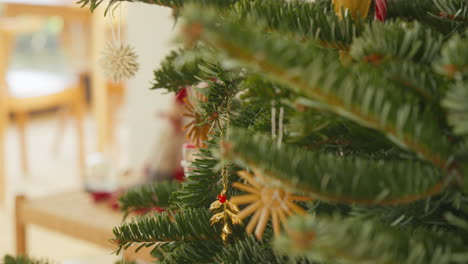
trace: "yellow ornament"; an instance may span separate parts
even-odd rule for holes
[[[233,234],[231,224],[236,225],[241,225],[242,221],[237,217],[238,212],[239,214],[239,209],[236,205],[231,203],[226,197],[226,190],[223,190],[219,196],[218,194],[218,200],[211,204],[209,210],[212,212],[219,212],[212,216],[210,220],[210,224],[213,225],[219,223],[223,220],[223,225],[222,232],[221,236],[224,243],[227,244],[229,237]]]
[[[371,0],[332,0],[332,1],[334,5],[334,9],[337,14],[341,19],[342,17],[342,7],[345,12],[346,12],[346,10],[351,13],[352,17],[356,20],[358,13],[362,19],[363,18],[367,17],[371,3]]]
[[[251,233],[255,230],[255,235],[257,239],[261,239],[268,222],[271,216],[275,236],[280,234],[280,222],[285,225],[287,217],[295,213],[300,214],[306,214],[305,210],[292,201],[311,201],[312,199],[308,197],[294,195],[283,188],[266,184],[269,180],[261,174],[258,170],[254,169],[255,179],[253,175],[246,171],[241,171],[237,174],[246,181],[249,185],[237,182],[232,185],[250,194],[232,197],[230,201],[236,204],[250,204],[238,213],[237,216],[241,221],[253,213],[253,216],[248,224],[246,228],[247,233]],[[256,178],[260,180],[258,182]]]

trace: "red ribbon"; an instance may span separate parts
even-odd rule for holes
[[[387,15],[387,0],[375,0],[375,15],[376,19],[380,20],[381,22],[385,22]]]

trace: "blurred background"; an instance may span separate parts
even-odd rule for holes
[[[170,112],[174,103],[173,95],[150,90],[154,70],[175,45],[172,41],[177,31],[177,26],[169,9],[142,4],[122,5],[111,15],[104,17],[102,8],[92,13],[86,8],[80,9],[75,0],[0,0],[0,256],[7,254],[26,254],[63,263],[112,263],[118,258],[112,255],[112,245],[106,240],[95,244],[93,235],[99,234],[111,238],[111,226],[121,221],[121,216],[115,204],[115,193],[123,189],[159,178],[171,177],[176,164],[173,160],[165,161],[164,156],[178,155],[182,149],[176,147],[171,150],[176,154],[161,154],[170,147],[163,144],[170,135],[169,121],[163,115]],[[140,69],[134,78],[125,82],[110,82],[103,75],[98,62],[106,45],[119,30],[122,34],[119,40],[134,47],[139,59]]]

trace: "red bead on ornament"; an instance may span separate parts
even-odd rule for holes
[[[225,203],[227,198],[226,199],[226,195],[222,194],[224,195],[218,195],[217,197],[219,201],[219,202],[224,203]]]

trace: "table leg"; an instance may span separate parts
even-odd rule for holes
[[[5,143],[6,131],[8,123],[8,112],[6,106],[6,95],[2,91],[2,83],[0,80],[0,205],[4,205],[6,198],[6,182],[5,154],[6,152],[5,147]]]
[[[79,169],[80,176],[82,181],[84,182],[85,166],[85,155],[86,151],[85,151],[84,128],[84,117],[85,105],[86,103],[84,97],[84,86],[81,80],[79,85],[76,89],[77,93],[74,98],[75,100],[73,104],[73,113],[75,118],[76,124],[77,137]]]
[[[7,110],[2,108],[1,106],[4,102],[1,97],[0,100],[0,206],[5,204],[6,196],[6,183],[5,154],[4,156],[5,150],[5,134],[7,120],[6,115],[7,115],[6,111]]]
[[[15,228],[16,254],[19,255],[25,255],[27,254],[26,247],[26,229],[23,217],[22,216],[22,206],[26,199],[24,195],[19,195],[15,197]]]
[[[6,85],[6,79],[5,77],[8,65],[11,46],[11,37],[9,34],[0,32],[0,205],[5,204],[6,194],[6,186],[7,178],[6,180],[5,155],[6,152],[5,147],[5,140],[6,132],[8,125],[9,117],[9,113],[7,103],[8,103]]]

